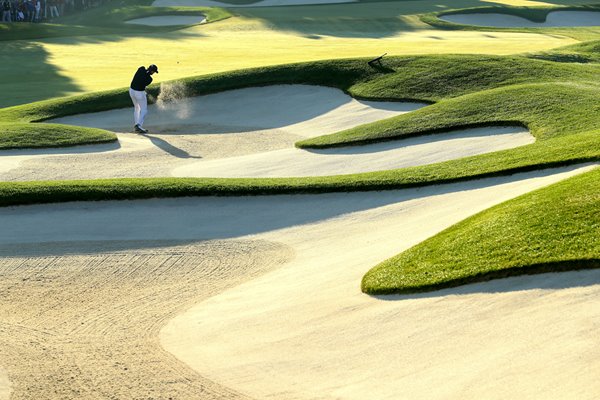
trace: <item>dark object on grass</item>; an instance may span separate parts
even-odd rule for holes
[[[382,58],[386,55],[388,54],[386,53],[384,53],[384,54],[369,61],[368,60],[368,64],[372,67],[376,64],[380,66],[382,65],[381,62]]]

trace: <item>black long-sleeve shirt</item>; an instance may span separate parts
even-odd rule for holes
[[[144,91],[146,87],[152,82],[152,78],[144,66],[140,66],[136,72],[132,80],[130,87],[137,91]]]

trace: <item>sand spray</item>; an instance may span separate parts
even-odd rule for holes
[[[183,82],[174,81],[176,82],[161,83],[159,94],[155,103],[160,110],[169,110],[174,112],[178,119],[185,119],[189,117],[191,112],[191,105],[189,101],[189,91]]]

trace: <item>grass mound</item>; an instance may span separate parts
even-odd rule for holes
[[[600,180],[600,170],[596,170],[531,193],[487,210],[460,223],[397,256],[378,265],[366,274],[362,282],[362,291],[372,294],[414,293],[516,275],[600,267],[600,218],[600,192],[597,185]]]
[[[110,142],[117,140],[116,136],[112,133],[100,129],[76,127],[56,124],[37,124],[13,123],[13,124],[0,124],[0,150],[28,148],[39,148],[64,147],[87,144],[94,144]]]

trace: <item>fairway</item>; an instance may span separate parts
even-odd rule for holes
[[[383,0],[107,0],[101,5],[39,23],[0,23],[0,162],[0,342],[0,400],[158,399],[391,400],[598,399],[600,296],[600,4],[514,0],[481,1]],[[134,113],[132,102],[143,105],[148,96],[148,116]]]
[[[414,14],[439,10],[439,3],[431,1],[392,2],[336,5],[302,6],[294,7],[292,18],[285,7],[233,10],[234,16],[225,20],[171,32],[126,33],[118,35],[97,35],[9,42],[0,42],[0,53],[10,55],[10,59],[0,65],[0,74],[7,78],[0,83],[0,90],[11,95],[0,97],[0,106],[8,106],[53,97],[128,86],[132,74],[139,65],[153,63],[161,66],[161,81],[185,77],[259,66],[335,58],[374,57],[386,52],[390,55],[457,53],[510,54],[545,50],[576,43],[570,36],[539,33],[460,31],[437,30],[419,20]],[[452,2],[452,7],[478,5],[477,1],[462,1],[460,5]]]

